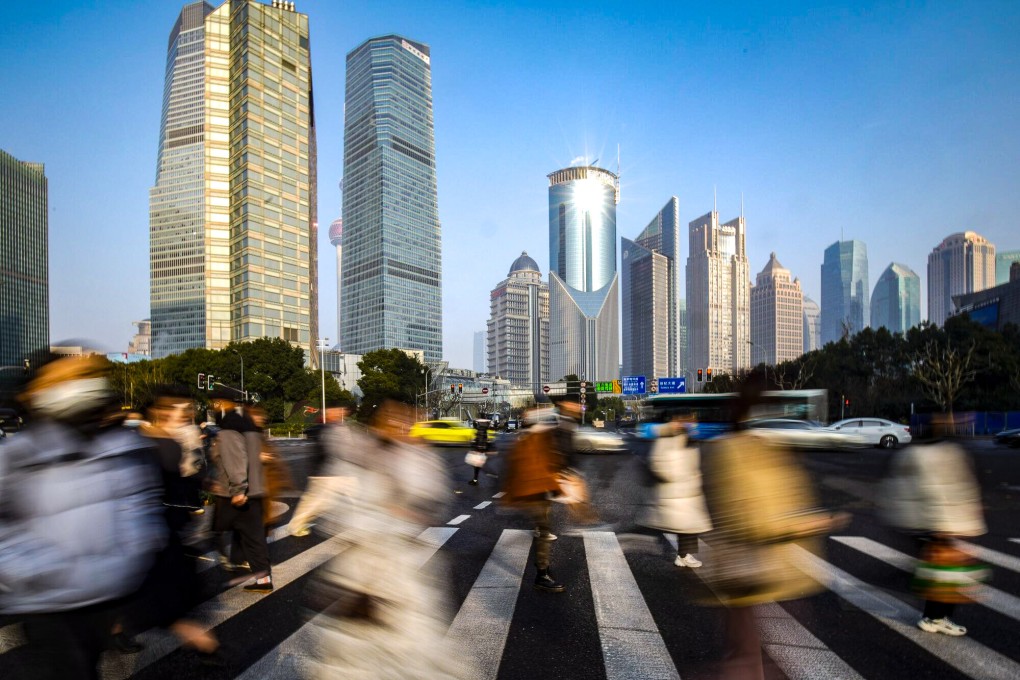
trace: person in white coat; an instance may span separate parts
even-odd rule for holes
[[[648,467],[655,480],[647,504],[638,518],[638,524],[655,530],[677,534],[677,554],[673,564],[679,567],[699,567],[703,564],[696,556],[698,535],[710,531],[712,526],[703,491],[699,449],[690,445],[687,429],[689,422],[682,418],[676,418],[655,428],[656,439],[649,454]]]

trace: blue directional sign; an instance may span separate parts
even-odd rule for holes
[[[622,394],[644,394],[646,391],[646,380],[645,376],[624,376],[622,379]]]
[[[682,376],[678,377],[658,378],[658,392],[661,394],[676,393],[686,393],[686,378]]]

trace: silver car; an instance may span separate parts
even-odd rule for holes
[[[830,430],[856,436],[867,445],[888,449],[892,449],[902,444],[908,444],[912,438],[909,427],[879,418],[852,418],[839,421],[829,426]]]
[[[793,419],[763,419],[749,422],[748,427],[752,430],[763,434],[773,441],[791,448],[802,449],[830,449],[855,448],[863,445],[862,441],[857,437],[849,433],[837,432],[813,422]]]
[[[606,453],[621,452],[627,450],[627,446],[622,436],[618,433],[601,430],[580,428],[574,432],[574,447],[580,453]]]

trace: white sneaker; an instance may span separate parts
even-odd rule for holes
[[[682,567],[687,567],[694,568],[701,567],[703,563],[689,553],[684,556],[677,555],[677,556],[674,562],[675,566]]]
[[[546,537],[546,540],[552,541],[557,540],[558,536],[550,532]],[[533,531],[533,536],[536,538],[541,538],[542,536],[540,531],[537,527]]]
[[[947,616],[939,619],[933,619],[926,617],[922,617],[918,622],[918,627],[925,632],[934,633],[941,633],[952,636],[961,636],[966,635],[967,631],[966,627],[964,627],[951,621]]]

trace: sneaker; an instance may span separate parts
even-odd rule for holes
[[[547,569],[539,569],[534,584],[535,589],[546,592],[557,593],[565,592],[565,586],[557,582],[552,578]]]
[[[925,632],[934,633],[941,633],[952,636],[961,636],[966,635],[968,629],[951,621],[947,616],[939,619],[933,619],[926,617],[922,617],[918,622],[918,627]]]
[[[250,570],[250,566],[247,561],[240,563],[232,563],[229,559],[224,556],[220,555],[219,560],[220,566],[226,571],[233,572],[243,570]]]
[[[244,586],[244,590],[247,592],[268,593],[273,591],[274,587],[271,578],[269,576],[257,579],[253,582]]]
[[[297,537],[305,537],[310,535],[311,531],[309,526],[305,525],[291,532],[291,535]]]
[[[552,541],[557,540],[558,536],[550,532],[546,535],[546,540]],[[542,538],[542,535],[540,529],[536,528],[533,531],[534,538]]]
[[[689,553],[684,556],[677,555],[674,564],[679,567],[687,567],[694,568],[701,567],[703,563]]]

